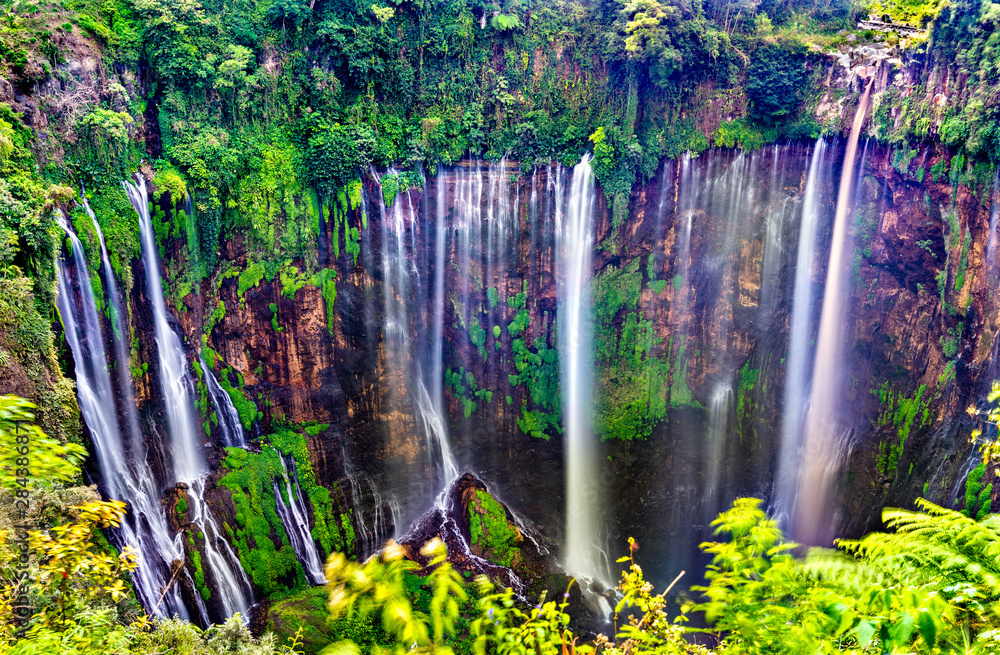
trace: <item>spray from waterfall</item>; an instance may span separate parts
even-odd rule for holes
[[[852,198],[853,180],[858,142],[874,78],[868,84],[858,107],[845,153],[834,222],[834,228],[817,343],[817,354],[812,383],[812,405],[807,420],[806,449],[801,470],[795,523],[797,540],[807,544],[827,544],[832,537],[832,512],[830,506],[830,490],[840,464],[837,421],[838,402],[840,398],[844,321],[844,298],[848,212]]]
[[[775,503],[777,510],[791,520],[793,514],[802,440],[803,422],[809,397],[808,388],[809,364],[811,360],[810,337],[812,333],[813,291],[812,272],[816,255],[817,237],[820,213],[820,184],[826,165],[827,143],[820,137],[814,148],[805,187],[796,261],[788,351],[786,362],[783,409],[778,469],[775,488]]]

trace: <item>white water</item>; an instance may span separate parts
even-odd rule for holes
[[[217,596],[226,618],[238,612],[245,618],[253,599],[250,583],[235,554],[219,529],[203,497],[207,469],[195,418],[191,380],[187,368],[187,359],[178,336],[169,325],[161,285],[158,257],[150,217],[145,180],[139,175],[135,184],[123,183],[130,200],[138,215],[148,298],[152,306],[164,404],[167,409],[167,423],[173,467],[174,481],[187,484],[192,522],[199,527],[204,536],[205,573],[217,583],[211,586],[213,597]]]
[[[597,448],[591,426],[592,388],[592,357],[590,303],[591,258],[594,244],[593,210],[595,201],[594,178],[589,162],[589,156],[585,155],[573,172],[570,192],[565,212],[556,212],[557,264],[557,295],[559,302],[559,343],[565,436],[567,490],[566,539],[563,552],[566,571],[571,574],[592,579],[606,580],[599,543],[599,495],[595,487]]]
[[[808,385],[811,356],[810,344],[813,321],[813,289],[812,274],[816,257],[817,235],[820,218],[820,183],[826,160],[826,142],[820,137],[813,152],[805,188],[797,251],[788,350],[786,361],[782,424],[775,498],[776,509],[790,520],[794,514],[795,497],[802,439],[803,422],[809,397]]]
[[[215,584],[210,586],[213,598],[217,597],[221,604],[224,616],[229,617],[239,612],[244,621],[248,621],[248,610],[253,601],[253,592],[249,579],[240,564],[237,556],[225,538],[204,500],[204,479],[198,479],[190,483],[188,487],[189,509],[193,524],[199,527],[203,536],[203,548],[205,556],[204,569],[206,576],[214,579]]]
[[[765,218],[765,240],[761,276],[758,312],[758,324],[761,330],[766,331],[771,329],[772,317],[781,297],[780,269],[784,245],[782,237],[789,197],[781,198],[781,192],[784,185],[785,172],[785,159],[783,155],[787,149],[775,145],[772,149],[772,164],[768,211]]]
[[[113,409],[115,404],[99,320],[81,243],[63,217],[57,221],[71,241],[76,275],[75,282],[70,280],[64,261],[57,261],[59,288],[57,303],[67,341],[74,355],[79,403],[83,417],[91,433],[99,469],[108,498],[128,502],[129,513],[114,537],[119,546],[130,546],[136,554],[137,567],[133,575],[136,591],[145,609],[161,617],[176,615],[190,619],[176,584],[167,589],[171,562],[185,559],[180,537],[170,533],[144,455],[131,461],[127,456],[122,433]],[[128,377],[128,395],[131,399],[131,381]],[[127,359],[123,366],[128,376]],[[113,289],[109,288],[106,295],[112,295]]]
[[[725,459],[726,443],[728,435],[729,418],[733,402],[733,390],[731,384],[727,383],[716,387],[710,400],[709,409],[709,431],[706,451],[707,461],[707,469],[703,502],[705,510],[703,513],[707,523],[714,519],[718,513],[721,464]]]
[[[156,243],[149,213],[149,205],[144,177],[137,176],[136,183],[123,182],[131,203],[139,215],[141,246],[145,270],[147,294],[153,311],[154,331],[158,354],[163,398],[167,411],[167,426],[170,439],[170,448],[176,480],[189,483],[199,478],[207,468],[193,410],[192,384],[187,368],[187,359],[179,338],[168,322],[160,276]]]
[[[421,274],[415,263],[418,256],[417,218],[408,193],[397,194],[391,207],[386,207],[384,198],[380,198],[382,242],[383,298],[385,307],[384,340],[386,366],[396,384],[397,402],[412,406],[415,423],[422,429],[428,454],[437,468],[439,491],[458,475],[458,467],[452,452],[442,414],[441,400],[434,400],[428,392],[420,359],[409,336],[411,313],[421,311],[416,303],[427,296],[423,291]],[[431,330],[433,361],[430,366],[434,379],[431,386],[436,389],[442,379],[439,339],[443,340],[444,265],[435,270],[435,324]],[[435,260],[444,260],[443,232],[435,241]],[[396,524],[397,531],[407,526]],[[412,482],[420,485],[423,481],[418,479]]]
[[[796,540],[809,545],[828,545],[833,531],[830,497],[834,477],[839,467],[841,445],[837,419],[842,383],[842,353],[845,337],[845,294],[847,262],[846,255],[848,212],[853,196],[853,180],[858,141],[874,77],[867,86],[858,108],[846,150],[838,194],[832,241],[821,315],[811,393],[812,402],[806,425],[806,451],[802,459],[795,523]]]
[[[237,411],[230,396],[222,387],[204,360],[199,356],[200,365],[207,391],[215,412],[223,442],[225,446],[247,448],[246,434]]]
[[[277,479],[273,480],[276,507],[297,558],[304,568],[305,573],[311,584],[317,585],[326,583],[322,559],[311,533],[306,506],[301,493],[294,461],[291,457],[291,471],[284,456],[279,454],[283,469],[282,473],[285,495],[288,499],[287,505],[284,501]]]

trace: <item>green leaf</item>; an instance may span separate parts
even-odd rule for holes
[[[876,630],[875,625],[867,621],[861,621],[858,625],[852,632],[856,637],[861,650],[865,650],[869,645]]]
[[[913,632],[914,628],[914,620],[911,615],[907,614],[902,616],[900,620],[889,628],[889,636],[891,641],[895,646],[900,647],[908,643]]]
[[[343,640],[329,645],[319,652],[319,655],[361,655],[360,649],[352,640]]]
[[[929,612],[925,610],[919,613],[917,617],[917,626],[921,636],[927,644],[929,648],[934,648],[936,640],[938,626],[934,616]]]

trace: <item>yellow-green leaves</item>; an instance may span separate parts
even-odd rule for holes
[[[14,396],[0,396],[0,485],[11,490],[24,490],[36,487],[51,487],[56,484],[72,481],[79,475],[79,467],[87,455],[86,449],[77,444],[63,443],[47,435],[37,426],[33,424],[34,418],[32,411],[36,406],[24,399]]]

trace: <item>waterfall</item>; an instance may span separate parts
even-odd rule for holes
[[[728,434],[729,418],[734,396],[731,383],[726,383],[718,386],[714,391],[710,401],[709,412],[709,435],[707,453],[707,472],[703,497],[706,523],[710,523],[718,513],[719,496],[718,491],[720,480],[720,466],[725,455],[725,444]]]
[[[158,351],[163,398],[167,411],[167,427],[171,442],[170,450],[176,479],[182,482],[191,482],[203,474],[206,468],[202,445],[193,411],[192,386],[187,369],[187,359],[179,338],[168,322],[160,276],[156,244],[150,217],[145,179],[137,175],[135,184],[123,182],[131,203],[139,215],[141,246],[145,271],[147,293],[153,311],[154,333]]]
[[[203,546],[206,559],[205,573],[213,578],[216,583],[210,587],[214,597],[217,593],[225,618],[240,613],[245,622],[248,618],[248,610],[253,601],[253,592],[249,579],[240,564],[237,556],[219,528],[204,498],[204,479],[198,479],[189,483],[187,491],[192,521],[200,530],[203,536]]]
[[[199,360],[207,391],[217,417],[220,431],[224,445],[230,447],[247,448],[246,434],[237,411],[228,393],[224,390],[203,358],[199,354]]]
[[[285,503],[276,478],[273,484],[277,512],[282,521],[298,560],[302,564],[310,583],[317,585],[326,583],[323,563],[311,533],[306,506],[302,496],[293,458],[291,462],[291,472],[283,454],[279,455],[282,466],[282,478],[288,503]]]
[[[115,358],[119,396],[119,406],[126,425],[123,436],[129,438],[125,448],[129,450],[141,449],[141,434],[138,422],[133,384],[130,367],[129,341],[125,332],[119,288],[109,259],[104,236],[96,217],[90,206],[83,189],[81,189],[81,200],[83,208],[89,217],[98,236],[101,254],[103,279],[106,291],[105,297],[109,303],[113,342],[115,347]]]
[[[778,467],[774,497],[777,509],[790,520],[793,515],[801,439],[805,412],[809,397],[808,388],[809,364],[811,360],[810,341],[812,332],[813,292],[812,272],[816,256],[817,236],[820,214],[820,181],[826,167],[826,142],[820,137],[814,148],[805,187],[796,261],[788,351],[786,360],[783,409]]]
[[[133,449],[135,460],[129,460],[115,412],[110,410],[115,402],[99,320],[81,243],[65,219],[60,216],[56,221],[72,243],[75,284],[68,275],[67,264],[61,259],[57,261],[58,294],[57,305],[67,340],[76,362],[77,394],[83,418],[90,431],[103,486],[108,498],[127,502],[129,511],[121,526],[112,536],[118,547],[130,546],[136,554],[137,567],[133,575],[137,595],[146,609],[160,617],[178,615],[186,619],[190,618],[176,585],[170,579],[171,563],[185,558],[179,535],[172,535],[167,525],[165,514],[154,489],[154,484],[141,449]],[[123,401],[127,414],[128,400],[131,396],[131,379],[126,377],[129,394]],[[127,360],[118,359],[118,365],[128,377]],[[106,295],[114,297],[115,289],[109,288]]]
[[[436,226],[434,271],[435,275],[434,292],[433,337],[433,364],[431,378],[433,403],[438,415],[443,417],[443,340],[444,318],[447,214],[443,171],[438,174],[436,181]]]
[[[130,201],[139,216],[140,234],[148,297],[153,310],[154,331],[159,359],[163,400],[167,410],[167,425],[170,441],[169,451],[173,464],[174,480],[187,485],[192,521],[201,531],[207,563],[206,572],[216,581],[212,592],[217,594],[226,618],[238,612],[245,618],[253,596],[249,580],[238,559],[219,529],[204,498],[205,477],[208,473],[195,418],[191,380],[187,370],[187,359],[179,338],[169,324],[162,290],[157,253],[149,211],[149,206],[144,177],[136,176],[136,183],[123,182]]]
[[[822,308],[812,384],[812,407],[807,419],[806,442],[807,455],[803,458],[795,523],[797,532],[796,539],[804,543],[827,545],[832,535],[832,513],[829,506],[829,495],[834,477],[839,469],[839,438],[836,418],[841,384],[842,351],[844,339],[844,292],[846,272],[846,248],[849,208],[852,198],[852,186],[859,135],[864,121],[873,80],[868,83],[857,110],[846,150],[839,188],[834,223],[834,228]]]
[[[598,535],[600,528],[595,488],[597,450],[591,427],[590,408],[592,404],[591,383],[592,355],[589,280],[591,273],[591,258],[594,244],[593,215],[595,196],[593,175],[589,162],[589,155],[585,155],[573,171],[571,188],[565,212],[557,211],[556,218],[558,265],[557,295],[559,302],[559,343],[565,436],[567,489],[566,538],[564,549],[565,567],[569,573],[593,579],[607,578],[601,562]]]
[[[783,248],[782,234],[784,229],[786,209],[789,197],[778,199],[784,183],[785,169],[784,149],[776,145],[772,148],[772,165],[769,198],[769,207],[765,219],[765,237],[760,286],[758,321],[761,331],[771,330],[771,320],[780,298],[780,270]]]
[[[417,237],[417,218],[408,192],[400,192],[388,208],[384,196],[380,202],[382,247],[383,297],[385,309],[384,342],[386,367],[396,384],[396,402],[409,405],[416,424],[422,428],[428,456],[436,464],[439,481],[434,487],[435,493],[446,487],[449,481],[458,476],[458,466],[452,453],[443,417],[441,404],[433,399],[428,391],[417,349],[421,344],[414,344],[409,336],[411,311],[420,311],[427,296],[419,270],[415,263],[418,254]],[[439,338],[443,341],[444,265],[435,272],[434,317],[436,323],[431,329],[433,343],[430,347],[434,360],[429,367],[433,374],[432,389],[440,384],[441,358],[436,342]],[[435,240],[435,261],[444,259],[443,231]],[[419,476],[410,483],[423,487],[426,480]],[[396,523],[397,531],[407,526]],[[406,467],[412,469],[416,463],[410,462]],[[373,177],[379,181],[378,175],[372,170]]]

